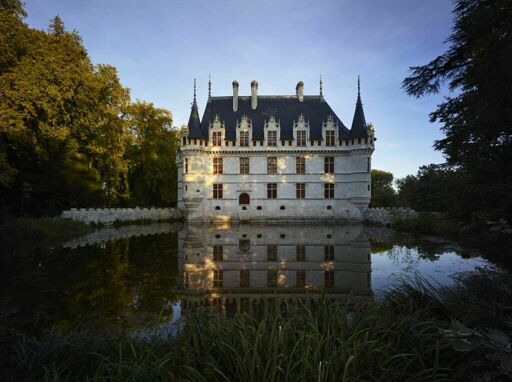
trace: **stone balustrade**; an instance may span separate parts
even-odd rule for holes
[[[398,220],[406,220],[415,219],[417,216],[417,212],[410,208],[399,207],[397,208],[381,208],[369,208],[365,210],[364,215],[365,220],[374,223],[386,225],[390,224]]]
[[[182,214],[181,210],[174,208],[157,208],[153,207],[149,208],[142,208],[137,207],[133,208],[103,208],[99,209],[91,208],[83,209],[85,208],[78,209],[74,208],[62,212],[61,217],[66,219],[70,219],[83,222],[88,224],[93,223],[113,224],[116,221],[122,222],[139,221],[144,220],[157,221],[176,220],[182,218]]]

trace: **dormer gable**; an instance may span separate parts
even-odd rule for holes
[[[302,113],[298,117],[298,118],[293,124],[293,130],[294,146],[307,146],[310,138],[310,128],[309,121],[307,121]]]

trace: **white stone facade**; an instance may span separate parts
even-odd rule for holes
[[[368,207],[371,196],[371,157],[374,150],[373,128],[368,130],[363,137],[342,136],[337,116],[325,115],[316,128],[317,136],[313,137],[310,132],[312,128],[306,114],[298,113],[290,126],[284,126],[279,117],[279,109],[274,115],[270,115],[258,126],[240,110],[244,97],[238,97],[238,83],[234,87],[233,108],[240,113],[236,123],[236,132],[231,134],[233,140],[227,139],[227,129],[222,116],[216,115],[206,128],[208,137],[192,138],[189,133],[190,127],[183,127],[181,133],[182,146],[177,153],[178,183],[178,207],[184,211],[185,218],[190,221],[259,221],[263,222],[278,221],[363,221],[363,211]],[[287,128],[292,137],[283,137],[283,128]],[[254,86],[252,85],[251,107],[254,107]],[[261,139],[254,139],[256,127],[260,129],[259,134]],[[271,189],[275,183],[276,194],[274,199]],[[272,172],[272,163],[275,159],[276,171]],[[300,161],[304,161],[303,172],[300,168]],[[275,134],[275,141],[269,136]],[[298,92],[305,99],[304,103],[309,100]]]
[[[228,314],[242,311],[251,312],[293,302],[302,299],[315,299],[327,298],[340,302],[353,302],[358,299],[365,299],[372,295],[371,280],[371,253],[370,242],[363,234],[363,225],[306,225],[302,224],[280,225],[196,225],[188,224],[179,233],[179,267],[182,271],[180,281],[182,292],[182,314],[186,314],[190,309],[202,306],[215,312]]]

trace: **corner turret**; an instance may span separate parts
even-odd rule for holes
[[[351,128],[351,135],[354,137],[367,137],[367,124],[365,118],[360,92],[360,79],[358,75],[358,93],[355,111]]]
[[[193,102],[190,117],[188,123],[188,139],[205,139],[202,132],[200,119],[198,111],[197,103],[196,98],[196,79],[194,79],[194,91]]]

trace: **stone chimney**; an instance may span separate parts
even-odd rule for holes
[[[300,102],[303,102],[304,96],[304,83],[301,81],[299,81],[296,86],[296,94]]]
[[[251,101],[252,109],[256,109],[257,107],[257,98],[258,82],[255,80],[254,79],[251,83]]]
[[[238,94],[239,84],[235,79],[232,83],[233,91],[233,111],[236,112],[238,108]]]

